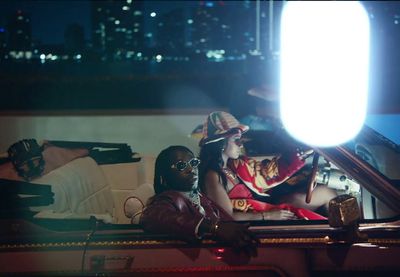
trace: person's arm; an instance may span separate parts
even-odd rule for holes
[[[237,221],[244,220],[242,221],[251,220],[282,220],[291,219],[294,217],[293,213],[287,210],[273,210],[265,212],[246,212],[234,211],[231,201],[218,175],[215,171],[208,171],[205,178],[205,184],[207,197],[216,203]]]
[[[280,184],[284,182],[303,167],[305,163],[305,156],[301,155],[296,151],[285,153],[285,155],[274,158],[271,160],[263,160],[260,164],[260,173],[264,178],[269,188],[271,188]]]
[[[200,235],[209,236],[214,239],[230,243],[235,249],[243,250],[251,256],[257,256],[257,249],[256,244],[260,242],[257,237],[248,229],[250,225],[249,223],[244,224],[232,222],[218,222],[212,223],[207,220],[203,220],[199,229]]]
[[[161,197],[152,201],[147,205],[142,214],[140,219],[140,223],[145,230],[152,233],[163,233],[179,237],[185,240],[192,241],[198,239],[196,232],[198,230],[199,226],[204,219],[203,215],[199,213],[193,213],[180,209],[177,204],[170,197]]]
[[[164,233],[176,236],[190,242],[205,238],[209,238],[230,243],[233,247],[243,249],[251,255],[256,255],[256,244],[258,240],[252,232],[248,228],[250,224],[241,224],[233,222],[228,222],[218,221],[212,222],[208,219],[204,218],[199,212],[194,214],[185,211],[178,208],[176,204],[171,198],[164,197],[150,203],[143,212],[140,219],[140,223],[145,230],[154,233]]]

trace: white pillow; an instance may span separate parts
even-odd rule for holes
[[[110,188],[103,173],[95,161],[89,157],[85,157],[76,159],[58,168],[39,178],[32,181],[34,183],[51,185],[52,191],[54,194],[54,204],[49,206],[35,207],[31,209],[36,211],[51,210],[56,213],[71,213],[76,215],[99,214],[108,214],[112,215],[114,206],[113,200]]]

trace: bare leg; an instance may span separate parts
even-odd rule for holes
[[[327,210],[328,208],[329,200],[337,196],[335,191],[323,185],[318,185],[314,190],[312,196],[311,202],[307,204],[305,201],[306,193],[302,192],[296,192],[282,197],[280,202],[290,204],[294,206],[299,208],[303,208],[314,211],[322,207]]]

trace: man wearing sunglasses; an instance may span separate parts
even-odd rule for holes
[[[140,218],[140,223],[146,231],[154,233],[162,233],[171,235],[187,241],[192,242],[202,238],[209,238],[230,243],[235,247],[245,250],[251,255],[255,255],[257,239],[248,229],[249,225],[232,222],[233,218],[217,205],[198,191],[198,167],[201,161],[194,157],[193,153],[187,148],[182,146],[171,146],[160,153],[156,159],[155,168],[154,188],[156,195],[149,200]]]

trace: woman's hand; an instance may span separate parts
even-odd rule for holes
[[[251,224],[243,224],[232,222],[218,222],[215,232],[216,239],[230,243],[235,248],[239,250],[243,250],[244,251],[251,256],[257,256],[257,244],[259,241],[253,233],[248,229]]]
[[[288,210],[270,210],[272,211],[263,212],[263,219],[266,220],[293,220],[298,219],[296,215],[292,212]]]
[[[301,149],[300,151],[299,149],[297,154],[301,160],[305,160],[309,157],[314,153],[314,150],[312,149],[303,150]]]

